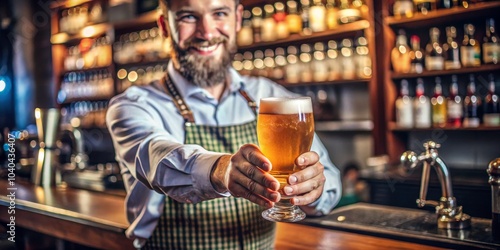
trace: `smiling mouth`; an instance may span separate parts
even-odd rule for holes
[[[218,43],[208,46],[192,45],[190,48],[195,50],[201,53],[202,54],[209,54],[213,52],[219,47],[220,43]]]

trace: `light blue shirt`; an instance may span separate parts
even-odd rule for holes
[[[187,145],[183,144],[185,138],[184,121],[169,95],[149,85],[140,87],[131,87],[110,101],[106,121],[112,137],[116,153],[116,159],[120,165],[127,192],[126,209],[128,220],[131,224],[125,233],[131,238],[146,239],[150,237],[163,210],[165,195],[183,203],[194,203],[231,195],[227,193],[217,193],[210,181],[210,173],[215,161],[223,154],[208,151],[197,145]],[[257,77],[240,76],[234,69],[230,69],[231,83],[219,101],[205,90],[190,83],[174,69],[170,62],[167,70],[187,104],[192,111],[197,124],[220,126],[234,125],[253,121],[256,117],[238,90],[242,87],[256,103],[260,98],[272,96],[290,96],[295,95],[279,85],[265,78]],[[325,167],[326,182],[322,196],[310,206],[314,207],[317,215],[326,214],[337,204],[341,194],[341,185],[339,171],[332,163],[325,148],[316,135],[311,149],[320,155],[320,161]]]

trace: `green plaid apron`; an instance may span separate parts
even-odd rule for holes
[[[274,244],[275,230],[275,223],[265,220],[260,216],[263,208],[242,198],[231,197],[215,199],[194,204],[180,203],[166,196],[164,212],[160,218],[157,227],[146,244],[145,249],[272,249]],[[245,143],[257,143],[256,130],[256,120],[245,124],[222,127],[196,125],[192,114],[175,87],[168,76],[164,85],[168,93],[173,97],[177,107],[185,119],[185,143],[199,145],[210,151],[234,153]],[[248,102],[250,107],[256,115],[256,103],[241,89],[240,93]]]

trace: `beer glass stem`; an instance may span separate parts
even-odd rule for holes
[[[274,207],[267,210],[263,211],[262,216],[266,219],[271,221],[280,222],[294,222],[299,221],[305,218],[305,213],[297,206],[291,204],[291,199],[282,199],[278,202],[275,203]]]

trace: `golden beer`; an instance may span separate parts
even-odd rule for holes
[[[272,169],[270,173],[280,182],[280,187],[279,191],[284,199],[291,198],[285,196],[282,190],[287,183],[288,176],[298,170],[294,163],[297,157],[303,153],[310,151],[314,135],[314,121],[311,101],[308,96],[303,98],[267,98],[261,99],[257,124],[257,131],[259,146],[262,152],[272,163]]]

